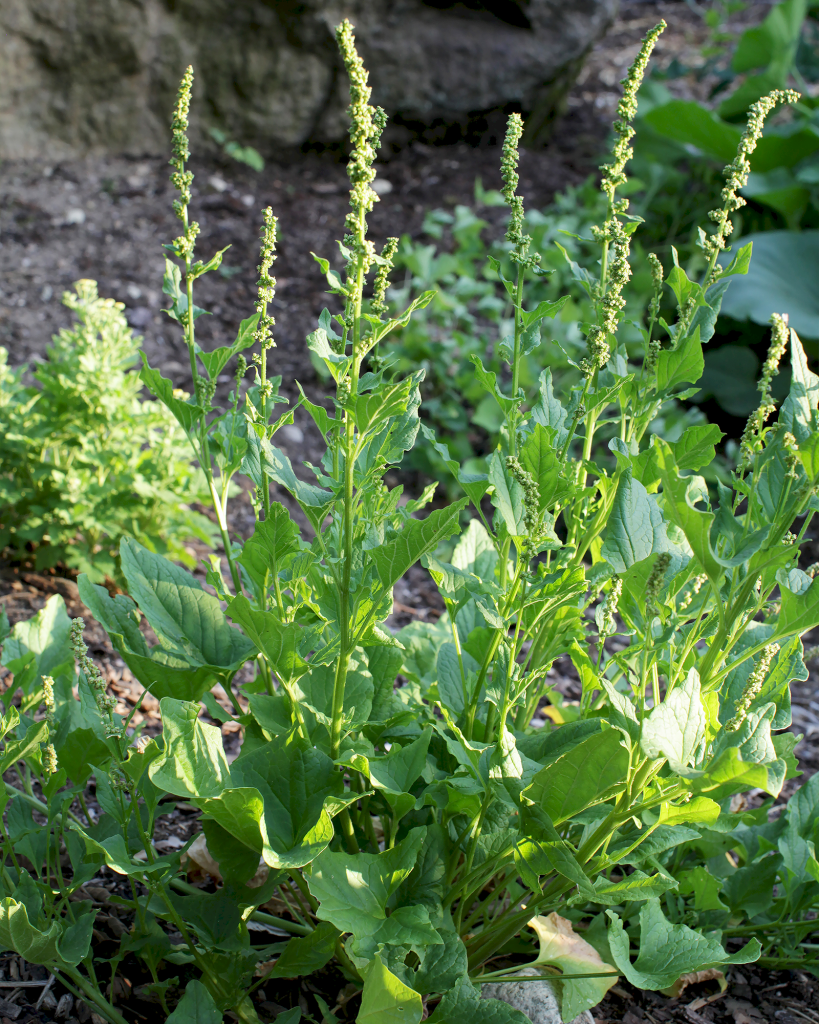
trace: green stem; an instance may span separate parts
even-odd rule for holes
[[[52,972],[59,975],[62,983],[78,998],[84,997],[94,1003],[103,1016],[107,1018],[111,1024],[130,1024],[102,995],[88,983],[76,969],[62,966],[51,968]],[[72,984],[67,981],[67,977],[71,978]]]

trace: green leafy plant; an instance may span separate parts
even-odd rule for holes
[[[140,401],[142,383],[137,373],[128,372],[138,357],[140,341],[127,324],[121,303],[99,297],[95,281],[82,280],[62,299],[79,321],[73,328],[62,329],[33,373],[35,385],[24,383],[28,367],[8,368],[6,350],[0,348],[0,501],[3,507],[0,544],[14,559],[31,559],[39,569],[60,562],[89,574],[96,581],[116,576],[117,550],[121,536],[136,536],[145,546],[193,566],[195,559],[185,546],[192,536],[209,543],[214,531],[209,519],[191,508],[191,504],[208,498],[201,474],[191,464],[188,443],[173,417],[160,403]]]
[[[325,457],[306,482],[272,441],[293,410],[273,420],[277,387],[268,377],[275,219],[265,211],[257,312],[232,346],[204,353],[195,342],[194,280],[220,263],[195,261],[185,129],[193,75],[184,78],[174,120],[174,180],[183,230],[167,263],[166,289],[189,346],[197,393],[186,402],[147,364],[142,377],[182,424],[201,457],[224,535],[229,582],[212,563],[207,592],[194,576],[131,539],[122,540],[121,561],[130,596],[115,597],[81,576],[80,594],[138,680],[161,699],[162,737],[137,746],[58,598],[7,638],[2,657],[21,693],[20,710],[7,710],[4,767],[23,762],[4,836],[0,941],[52,970],[116,1024],[124,1019],[102,988],[91,946],[93,909],[78,914],[65,897],[102,864],[130,882],[132,898],[118,901],[135,922],[109,966],[132,954],[142,960],[162,1001],[181,977],[187,988],[171,1019],[258,1019],[251,993],[267,979],[283,983],[334,965],[338,1003],[317,1002],[326,1020],[524,1024],[522,1012],[479,994],[482,983],[518,980],[517,968],[531,964],[557,987],[564,1020],[597,1003],[620,974],[644,989],[665,990],[690,971],[755,961],[778,968],[817,965],[806,939],[817,926],[819,789],[811,781],[779,820],[732,803],[751,789],[777,796],[796,768],[788,683],[805,675],[800,635],[819,624],[819,582],[798,567],[800,546],[817,507],[819,383],[783,316],[775,319],[770,352],[730,481],[710,489],[698,472],[713,463],[720,430],[700,423],[670,440],[652,432],[664,409],[696,384],[726,286],[749,268],[750,246],[720,269],[737,200],[767,113],[796,95],[779,92],[754,103],[703,248],[708,267],[699,282],[647,256],[654,291],[636,360],[620,341],[636,221],[616,191],[624,184],[639,84],[662,24],[650,31],[624,85],[612,158],[604,167],[598,274],[583,273],[591,310],[574,385],[557,392],[548,369],[526,394],[521,360],[562,307],[562,299],[527,300],[542,259],[527,235],[516,170],[522,121],[510,116],[502,163],[512,275],[490,260],[512,305],[510,336],[498,345],[500,374],[474,360],[476,378],[501,409],[500,440],[483,473],[467,472],[432,435],[430,439],[468,497],[418,518],[433,490],[412,502],[382,480],[416,440],[421,373],[393,377],[376,347],[415,310],[388,317],[384,297],[394,243],[378,255],[365,233],[383,112],[374,108],[348,21],[336,33],[351,85],[351,206],[338,269],[316,256],[338,305],[307,339],[337,385],[331,408],[300,399],[328,443]],[[158,856],[150,841],[154,822],[178,800],[197,807],[221,885],[204,892],[180,878],[180,853]],[[420,559],[428,567],[447,609],[438,621],[388,630],[393,585]],[[212,410],[213,376],[256,339],[256,382],[243,409]],[[256,487],[257,529],[243,547],[229,538],[224,512],[228,483],[240,468]],[[583,689],[572,704],[549,686],[548,670],[561,655],[572,657]],[[72,805],[92,772],[104,816],[94,823]],[[770,382],[788,349],[794,381],[777,415]],[[243,742],[229,762],[219,729],[201,718],[202,704],[217,721],[237,723]],[[249,921],[280,927],[293,938],[271,946],[254,944]],[[288,493],[303,515],[302,527],[270,495],[271,482]],[[74,875],[52,883],[58,844],[68,848]],[[608,437],[611,467],[592,462],[596,436]],[[673,323],[658,314],[666,286],[677,302]],[[289,912],[275,918],[260,909],[275,892]],[[208,692],[218,681],[234,703],[231,715]],[[26,826],[31,806],[48,816],[47,828]],[[142,613],[160,642],[150,648],[138,623]],[[250,661],[259,673],[239,684],[238,670]],[[32,796],[29,772],[38,777],[45,801]],[[363,306],[368,274],[373,274],[373,303]]]

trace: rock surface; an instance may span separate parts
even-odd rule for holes
[[[375,100],[408,128],[465,121],[476,114],[514,105],[532,114],[535,131],[545,124],[581,65],[584,54],[607,29],[618,0],[379,0],[5,0],[0,5],[0,158],[65,158],[96,152],[144,155],[165,153],[168,145],[168,124],[178,81],[188,62],[196,69],[193,134],[205,139],[211,126],[269,156],[310,142],[333,142],[345,137],[346,82],[335,50],[333,27],[345,14],[354,22],[362,54],[370,70]]]
[[[507,1003],[524,1014],[534,1024],[563,1024],[559,1004],[552,986],[546,979],[540,981],[515,983],[485,984],[481,986],[481,997],[485,999],[496,999]],[[587,1009],[566,1024],[594,1024],[594,1018]],[[533,968],[525,968],[516,973],[522,976],[536,976],[539,972]]]

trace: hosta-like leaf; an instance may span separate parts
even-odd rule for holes
[[[400,884],[412,872],[425,837],[426,828],[415,828],[395,847],[378,854],[363,853],[351,854],[326,850],[315,860],[307,880],[311,893],[319,901],[318,918],[332,922],[341,932],[351,932],[359,942],[369,940],[387,918],[387,900]]]
[[[341,794],[342,780],[327,755],[315,748],[303,748],[292,742],[288,744],[275,740],[236,760],[231,767],[231,786],[258,790],[263,800],[264,814],[260,824],[264,841],[262,854],[267,864],[276,869],[301,867],[309,863],[327,846],[334,834],[332,822],[324,807],[324,801],[328,796]],[[226,820],[220,820],[220,824],[227,828]]]
[[[192,666],[186,657],[175,655],[160,646],[149,648],[138,625],[136,606],[127,595],[116,595],[113,599],[104,587],[92,584],[84,573],[78,577],[78,587],[82,600],[106,630],[112,643],[138,681],[157,698],[172,697],[181,700],[198,701],[217,681],[214,671],[208,666]]]

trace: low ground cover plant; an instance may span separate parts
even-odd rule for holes
[[[6,349],[0,350],[0,546],[11,559],[30,561],[38,570],[61,563],[88,574],[95,582],[118,576],[117,553],[121,537],[133,536],[146,546],[193,567],[197,559],[185,548],[192,536],[209,543],[215,530],[208,518],[190,506],[209,498],[201,472],[191,464],[190,444],[172,414],[158,403],[141,401],[142,382],[132,366],[139,360],[140,340],[129,328],[122,304],[98,295],[96,282],[81,279],[62,299],[77,317],[75,326],[60,331],[27,382],[28,367],[8,368]]]
[[[136,739],[82,641],[83,622],[69,622],[59,597],[6,638],[2,656],[15,681],[5,693],[3,770],[17,767],[20,784],[5,787],[0,943],[50,970],[113,1024],[124,1024],[129,1007],[114,1005],[116,974],[127,957],[173,1022],[259,1019],[252,995],[263,985],[291,1003],[287,1024],[302,1017],[295,978],[322,977],[325,986],[308,1007],[325,1020],[524,1024],[522,1011],[479,995],[482,983],[508,981],[527,963],[554,982],[565,1021],[597,1003],[621,975],[645,990],[670,990],[688,972],[746,963],[817,968],[809,938],[819,895],[819,786],[808,781],[777,820],[767,821],[771,802],[797,773],[788,683],[806,677],[800,636],[819,623],[819,582],[799,567],[800,549],[817,507],[819,382],[783,312],[772,323],[771,347],[730,481],[709,488],[703,477],[722,435],[714,425],[696,424],[669,438],[655,431],[665,408],[696,385],[725,287],[749,267],[749,246],[719,266],[765,115],[796,95],[778,91],[754,104],[704,245],[708,268],[700,281],[649,254],[652,299],[637,356],[619,339],[636,221],[617,192],[626,178],[636,92],[662,24],[649,33],[623,87],[613,155],[604,169],[599,273],[583,275],[591,310],[574,386],[558,391],[548,369],[524,391],[521,360],[549,330],[566,299],[527,299],[541,259],[526,232],[516,168],[522,121],[510,116],[502,163],[512,275],[492,263],[513,308],[511,331],[498,345],[499,374],[474,360],[476,378],[502,411],[498,443],[483,473],[466,472],[434,435],[429,438],[467,496],[423,515],[433,489],[414,501],[383,482],[419,433],[420,371],[400,378],[384,360],[383,341],[432,295],[391,316],[385,298],[394,246],[377,253],[365,231],[383,112],[374,108],[349,22],[336,33],[351,85],[351,205],[337,268],[317,255],[336,304],[307,340],[337,385],[328,407],[300,399],[328,444],[306,481],[274,442],[294,409],[277,414],[277,381],[270,374],[276,221],[264,211],[257,312],[241,325],[235,344],[204,353],[195,341],[194,282],[221,260],[196,261],[186,129],[193,74],[184,78],[174,119],[173,177],[182,229],[166,262],[165,289],[188,344],[197,390],[187,400],[146,363],[141,378],[177,419],[199,454],[225,542],[226,572],[213,560],[206,589],[188,572],[130,537],[120,543],[128,595],[115,596],[81,575],[79,592],[135,677],[161,701],[162,736]],[[203,890],[186,882],[181,850],[159,854],[151,840],[158,821],[179,805],[198,808],[218,884]],[[437,583],[447,612],[435,623],[388,630],[394,584],[421,559]],[[115,900],[130,924],[111,956],[94,953],[94,904],[71,899],[104,868],[123,881]],[[215,376],[253,344],[256,381],[243,407],[212,410]],[[243,545],[229,535],[225,511],[231,478],[241,470],[255,487],[256,530]],[[549,684],[548,669],[568,653],[583,683],[580,702],[569,704]],[[216,721],[236,723],[243,740],[229,763],[220,729],[201,718],[203,706]],[[777,411],[771,380],[786,356],[792,368],[791,392]],[[95,821],[82,802],[91,775],[103,815]],[[273,484],[302,512],[300,523],[270,495]],[[665,289],[677,300],[672,322],[658,314]],[[597,438],[612,452],[608,468],[592,460]],[[292,937],[278,942],[254,929],[267,924]],[[219,683],[233,704],[229,713],[210,692]],[[753,789],[769,796],[756,807],[739,798]],[[142,616],[159,642],[147,642]]]

